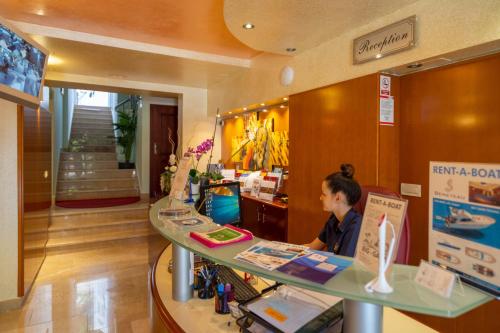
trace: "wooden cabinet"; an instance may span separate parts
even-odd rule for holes
[[[250,195],[242,194],[242,212],[243,228],[250,230],[255,236],[268,240],[287,242],[287,233],[288,211],[287,205],[279,203],[270,202],[248,196]]]

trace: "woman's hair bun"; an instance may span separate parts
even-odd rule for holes
[[[341,164],[340,168],[341,170],[342,176],[343,176],[347,178],[353,178],[354,174],[354,170],[355,172],[353,165],[349,164]]]

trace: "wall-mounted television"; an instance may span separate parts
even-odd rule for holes
[[[40,102],[49,53],[45,48],[14,27],[6,20],[0,17],[0,98],[4,98],[13,102],[37,107]]]

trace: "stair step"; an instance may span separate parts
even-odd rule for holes
[[[81,213],[81,209],[74,209],[60,208],[54,209],[51,218],[50,230],[53,231],[78,228],[93,227],[97,225],[103,225],[119,223],[127,223],[127,221],[148,220],[149,218],[149,207],[142,205],[136,204],[134,205],[120,206],[101,208],[85,209],[85,213]]]
[[[60,157],[60,161],[112,161],[116,160],[116,153],[104,152],[66,152],[62,151]]]
[[[77,121],[105,121],[112,122],[112,118],[111,114],[74,114],[73,119],[72,117],[72,122]]]
[[[141,231],[149,226],[149,220],[145,219],[141,220],[117,221],[113,223],[100,224],[98,223],[93,226],[87,225],[79,227],[58,229],[53,229],[52,226],[49,230],[49,241],[58,241],[62,239],[87,237],[91,237],[107,233],[112,234],[119,232],[129,231],[133,233],[135,231]]]
[[[82,162],[70,161],[60,161],[59,166],[59,170],[90,170],[114,169],[118,169],[118,163],[115,161],[86,161]]]
[[[101,123],[97,124],[89,124],[77,122],[73,121],[72,126],[72,130],[76,130],[95,129],[103,129],[108,130],[110,131],[114,129],[114,126],[111,124],[105,124]]]
[[[114,136],[114,132],[112,128],[107,129],[99,128],[75,128],[71,130],[71,136],[74,137],[80,137],[84,135],[95,135],[110,136]]]
[[[74,106],[75,111],[76,110],[88,110],[95,111],[110,110],[110,107],[108,106],[102,106],[86,105],[78,104]]]
[[[133,189],[138,188],[136,178],[130,179],[102,179],[80,180],[59,180],[57,183],[57,192],[79,191],[103,191],[123,189]]]
[[[151,228],[150,229],[135,233],[136,234],[119,234],[100,237],[95,237],[84,241],[80,240],[75,241],[72,243],[47,243],[47,255],[54,255],[71,252],[86,251],[92,249],[107,248],[119,245],[122,249],[125,244],[133,244],[137,242],[142,242],[146,239],[149,239],[153,237],[158,237],[158,233]]]
[[[112,144],[114,145],[71,145],[68,149],[69,152],[116,152],[116,145]]]
[[[58,174],[58,181],[71,180],[99,179],[128,179],[136,177],[136,173],[135,169],[110,169],[108,170],[104,169],[99,170],[60,170]]]
[[[97,199],[118,198],[135,197],[140,195],[138,188],[131,188],[129,189],[110,189],[103,191],[93,190],[65,191],[58,191],[56,194],[56,201],[74,200]]]
[[[88,117],[80,115],[74,115],[72,122],[74,124],[76,121],[80,124],[108,124],[112,125],[113,121],[111,116],[106,118],[102,117],[104,119],[97,119],[93,117]]]

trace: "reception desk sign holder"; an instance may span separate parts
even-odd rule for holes
[[[394,292],[389,294],[369,293],[365,291],[364,285],[373,279],[373,274],[355,261],[352,265],[335,276],[324,284],[315,283],[274,270],[269,271],[251,264],[234,259],[236,255],[262,239],[256,237],[250,241],[213,249],[208,248],[189,237],[184,229],[172,227],[158,218],[160,208],[165,207],[168,202],[168,198],[164,198],[155,203],[150,211],[150,221],[160,234],[172,242],[173,248],[174,262],[172,276],[172,295],[176,301],[186,301],[192,297],[191,268],[190,252],[194,252],[207,259],[229,267],[268,279],[289,285],[343,298],[344,302],[344,332],[351,333],[382,333],[382,322],[383,306],[413,312],[443,317],[454,318],[492,300],[494,298],[466,285],[462,294],[453,289],[450,299],[436,295],[432,292],[420,287],[414,280],[417,272],[417,267],[393,264],[391,275]]]

